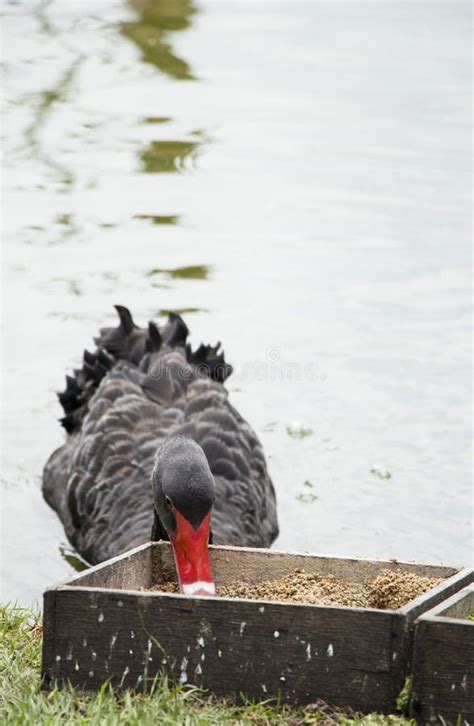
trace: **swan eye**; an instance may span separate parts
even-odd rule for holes
[[[171,509],[173,505],[171,498],[169,496],[165,495],[165,500],[167,507]]]

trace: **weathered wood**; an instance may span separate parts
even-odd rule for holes
[[[408,654],[407,667],[408,672],[412,670],[412,665],[411,661],[414,649],[414,625],[417,618],[429,609],[443,602],[464,587],[470,584],[474,578],[474,571],[471,569],[464,569],[445,580],[438,585],[401,608],[400,612],[406,616],[408,624],[408,635],[407,652]]]
[[[451,599],[447,602],[443,602],[443,608],[439,610],[437,614],[445,617],[463,619],[467,619],[474,614],[474,589],[472,586],[464,589],[457,597]]]
[[[217,585],[225,585],[238,580],[253,584],[269,578],[280,578],[293,573],[297,569],[323,576],[330,576],[337,574],[338,579],[344,582],[357,582],[366,583],[371,581],[383,570],[412,572],[421,576],[436,578],[444,578],[455,576],[459,570],[452,567],[416,564],[393,561],[367,560],[317,556],[305,554],[281,552],[260,548],[244,548],[217,546],[210,548],[212,565]],[[168,579],[175,579],[175,567],[171,548],[164,543],[156,543],[153,548],[154,581],[158,581],[163,571]]]
[[[430,591],[421,595],[410,603],[400,608],[400,612],[406,615],[410,621],[413,621],[423,613],[437,605],[444,602],[450,597],[461,589],[471,584],[474,580],[474,570],[470,569],[463,569],[449,577]],[[436,577],[436,575],[431,576]]]
[[[474,622],[464,619],[473,603],[474,595],[472,589],[464,589],[442,604],[422,615],[416,623],[413,662],[413,685],[410,710],[412,717],[416,718],[421,724],[440,723],[440,716],[446,724],[474,723]]]
[[[137,590],[149,588],[152,583],[152,549],[149,544],[145,544],[131,550],[124,554],[109,560],[79,574],[67,581],[69,585],[93,587],[105,587],[113,589],[126,589]]]
[[[320,696],[333,703],[367,709],[388,708],[390,704],[381,702],[380,694],[388,691],[393,670],[392,637],[392,620],[403,619],[398,613],[381,619],[378,612],[338,608],[309,608],[299,605],[267,604],[259,606],[248,601],[213,601],[154,593],[146,597],[136,594],[86,589],[84,606],[78,611],[76,593],[72,588],[57,592],[57,608],[61,615],[55,639],[52,677],[63,682],[68,680],[83,688],[97,688],[108,677],[120,688],[140,688],[145,678],[151,678],[163,668],[180,682],[190,681],[219,695],[245,693],[248,697],[263,698],[280,694],[282,700],[296,704],[313,700]]]
[[[43,631],[42,654],[42,682],[44,687],[49,687],[51,683],[51,675],[54,671],[56,623],[55,619],[56,613],[56,592],[53,588],[45,592],[43,596]]]
[[[302,704],[321,698],[333,704],[368,711],[391,711],[406,676],[410,622],[406,612],[221,598],[195,598],[157,592],[145,592],[141,589],[166,578],[176,579],[173,558],[169,543],[148,544],[76,577],[45,594],[45,644],[43,668],[47,684],[54,680],[89,689],[99,687],[108,677],[116,687],[140,689],[163,669],[179,682],[192,682],[219,695],[271,698],[279,695],[283,702]],[[213,547],[210,554],[216,586],[237,579],[252,583],[302,570],[348,581],[371,581],[381,569],[392,568],[452,579],[455,569],[388,562],[349,560],[228,547]],[[421,607],[429,608],[431,603],[428,596]]]

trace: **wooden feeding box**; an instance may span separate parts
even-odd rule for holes
[[[415,618],[468,583],[473,572],[457,572],[454,568],[281,553],[269,550],[211,546],[210,557],[217,588],[236,581],[252,583],[281,578],[297,570],[337,577],[341,582],[370,581],[383,569],[396,569],[447,580],[403,608],[395,611],[228,598],[193,598],[183,595],[144,590],[155,584],[176,578],[172,552],[169,543],[148,543],[47,590],[44,595],[44,627],[43,672],[45,688],[54,681],[71,683],[78,688],[96,689],[108,678],[117,689],[143,689],[148,680],[163,670],[179,683],[193,683],[220,696],[244,696],[261,700],[279,696],[282,702],[298,705],[321,699],[338,706],[347,706],[364,711],[391,711],[404,682],[410,646],[410,630]]]
[[[416,624],[413,660],[413,679],[411,703],[411,713],[421,724],[440,723],[440,716],[445,724],[474,724],[474,586],[462,590],[420,617]]]

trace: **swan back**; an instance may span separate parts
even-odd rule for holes
[[[83,367],[67,378],[66,390],[58,396],[65,412],[62,423],[67,433],[66,443],[52,454],[44,470],[43,489],[46,500],[56,510],[64,525],[67,536],[77,551],[91,563],[99,562],[149,540],[153,521],[153,502],[150,482],[157,449],[168,437],[181,434],[193,439],[204,451],[215,481],[215,500],[212,518],[213,539],[215,543],[248,546],[269,546],[278,534],[274,488],[268,474],[262,447],[255,433],[230,403],[223,383],[232,371],[218,346],[201,345],[195,352],[187,343],[188,329],[180,316],[171,315],[166,326],[159,330],[152,322],[146,330],[135,325],[128,310],[118,305],[119,325],[115,328],[102,328],[96,340],[97,350],[93,353],[85,353]]]

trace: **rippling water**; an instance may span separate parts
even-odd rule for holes
[[[128,304],[141,324],[167,310],[184,310],[194,343],[222,341],[236,372],[228,383],[233,402],[254,426],[263,441],[278,494],[281,528],[277,548],[460,564],[469,561],[471,508],[469,348],[470,244],[471,5],[467,3],[189,2],[185,0],[100,0],[14,1],[4,6],[4,309],[4,384],[2,512],[2,597],[29,603],[48,585],[71,572],[58,547],[66,541],[60,524],[41,499],[40,478],[44,460],[62,440],[55,394],[66,371],[76,365],[99,325],[113,321],[113,303]]]

